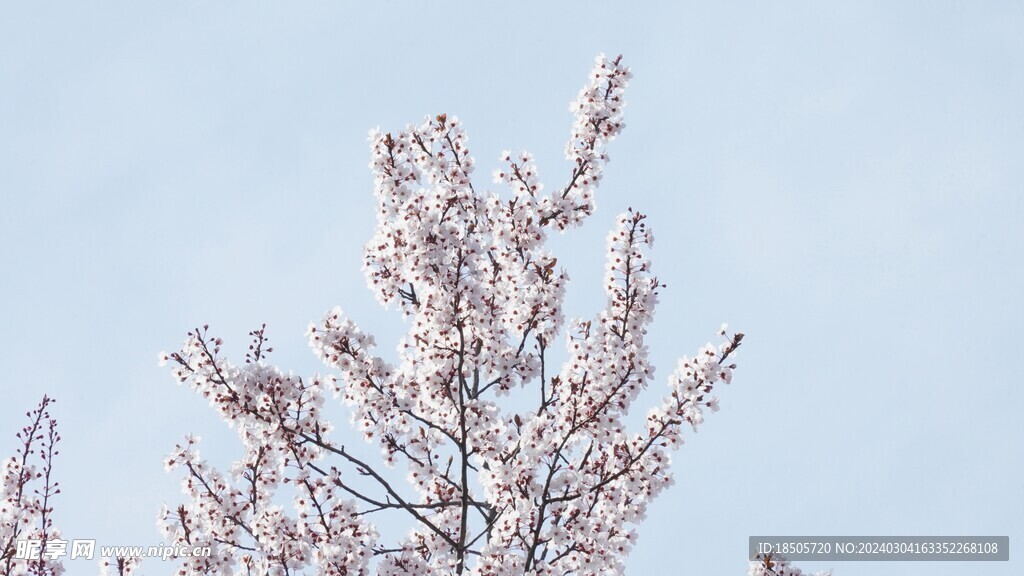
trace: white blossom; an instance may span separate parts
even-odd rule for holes
[[[18,576],[35,575],[58,576],[66,571],[59,555],[45,555],[48,541],[62,540],[61,534],[54,524],[54,499],[60,493],[59,484],[53,476],[53,459],[58,453],[56,445],[61,440],[55,419],[51,418],[49,410],[54,401],[45,395],[37,407],[26,414],[30,422],[17,433],[19,445],[16,455],[3,460],[0,469],[0,559],[0,576]],[[40,553],[31,558],[16,554],[19,541],[37,543]]]
[[[721,342],[680,361],[661,404],[649,412],[641,431],[629,431],[624,421],[639,393],[655,379],[646,336],[663,286],[653,274],[647,251],[654,242],[644,214],[632,210],[619,216],[606,244],[605,307],[591,319],[566,322],[562,312],[568,276],[545,245],[550,233],[575,227],[594,211],[594,196],[608,158],[604,148],[623,130],[624,90],[632,74],[620,59],[601,56],[571,108],[575,118],[565,152],[572,165],[566,183],[550,191],[544,187],[533,155],[504,150],[491,177],[502,189],[494,193],[474,187],[475,164],[465,130],[457,117],[440,114],[396,132],[369,132],[378,226],[364,250],[363,272],[379,303],[400,309],[406,328],[393,363],[380,356],[373,338],[336,307],[307,328],[308,343],[332,373],[303,378],[268,365],[265,329],[255,330],[245,365],[228,362],[206,327],[191,331],[179,351],[169,355],[175,378],[204,396],[238,434],[246,451],[225,474],[200,457],[197,438],[188,438],[166,458],[168,468],[182,471],[186,503],[160,511],[160,528],[171,543],[212,546],[211,558],[187,558],[180,574],[473,574],[481,576],[621,574],[651,501],[672,483],[670,450],[682,443],[685,425],[697,430],[707,409],[718,410],[715,385],[732,380],[732,359],[743,336],[720,330]],[[329,394],[349,408],[353,427],[380,450],[381,462],[368,462],[348,450],[322,412]],[[379,537],[374,522],[377,514],[395,510],[406,515],[415,527],[403,537]],[[521,387],[537,401],[531,410],[507,410],[501,397]],[[553,348],[564,342],[567,359],[560,369],[552,366]]]

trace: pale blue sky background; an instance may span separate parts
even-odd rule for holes
[[[629,564],[632,574],[741,574],[749,534],[966,534],[1011,536],[1011,562],[983,564],[836,563],[837,575],[1021,574],[1024,457],[1019,333],[1024,319],[1021,227],[1024,154],[1024,8],[1007,2],[674,4],[626,8],[625,2],[468,6],[443,3],[360,6],[313,2],[290,8],[267,3],[1,2],[0,7],[0,431],[0,453],[11,453],[20,416],[45,391],[55,396],[64,438],[56,519],[66,536],[113,545],[156,545],[155,515],[162,501],[178,501],[178,476],[163,473],[161,458],[186,431],[204,435],[205,452],[222,464],[238,454],[238,443],[201,400],[156,367],[156,352],[176,347],[188,328],[208,321],[240,358],[248,330],[268,322],[280,365],[305,374],[321,368],[301,336],[308,322],[339,303],[391,352],[402,324],[376,306],[359,270],[359,254],[374,225],[366,135],[370,127],[394,128],[442,111],[462,117],[484,182],[503,148],[533,150],[550,187],[567,173],[561,152],[572,119],[567,110],[597,52],[624,53],[634,70],[625,133],[615,144],[596,213],[583,228],[556,242],[572,278],[569,314],[590,316],[600,304],[603,238],[617,213],[632,205],[652,213],[655,269],[669,285],[650,339],[661,379],[726,321],[748,334],[735,384],[722,392],[722,408],[676,457],[677,484],[656,503]],[[171,566],[150,560],[144,573],[159,576]],[[95,574],[94,565],[74,563],[69,574]]]

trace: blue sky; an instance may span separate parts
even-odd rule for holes
[[[1010,535],[1011,547],[1024,539],[1024,428],[1018,331],[1024,318],[1021,260],[1024,129],[1024,8],[1006,3],[671,3],[627,9],[625,3],[517,3],[513,8],[436,3],[361,6],[314,2],[292,9],[268,3],[1,3],[0,12],[0,453],[11,453],[21,415],[45,392],[55,395],[64,441],[57,472],[64,488],[55,515],[65,535],[111,545],[157,545],[155,515],[161,503],[178,501],[178,476],[163,473],[161,459],[186,431],[203,435],[206,455],[223,464],[239,454],[239,443],[203,402],[156,367],[156,352],[176,347],[187,329],[208,322],[240,359],[248,331],[267,322],[280,366],[306,374],[321,368],[301,336],[307,324],[338,303],[389,351],[401,331],[401,320],[376,306],[359,270],[360,252],[374,225],[366,133],[372,126],[394,129],[440,111],[458,115],[467,127],[483,183],[504,148],[534,151],[549,187],[567,173],[561,151],[572,120],[567,109],[597,52],[622,53],[634,69],[624,135],[614,142],[596,213],[583,228],[556,240],[557,255],[573,277],[567,313],[588,317],[601,306],[602,241],[616,214],[631,206],[652,214],[655,270],[668,285],[650,339],[661,379],[726,321],[747,334],[735,383],[722,393],[722,407],[676,456],[676,484],[653,508],[629,563],[632,574],[744,574],[747,537],[753,534],[848,535]],[[1010,562],[984,564],[836,563],[837,575],[1017,575],[1024,566],[1012,550]],[[169,574],[171,565],[150,560],[147,575]],[[70,574],[94,573],[94,567],[75,563]]]

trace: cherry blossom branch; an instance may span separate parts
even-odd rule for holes
[[[57,429],[57,421],[50,416],[50,406],[56,401],[45,394],[35,409],[24,414],[30,421],[16,435],[20,443],[16,455],[3,461],[0,490],[0,575],[28,574],[58,576],[64,569],[57,556],[45,554],[48,542],[60,539],[60,533],[53,525],[51,499],[60,493],[59,483],[53,478],[53,459],[59,452],[57,445],[61,439]],[[20,546],[14,546],[19,541],[38,541],[40,554],[35,558],[17,555]],[[36,456],[42,465],[40,470],[31,462]]]

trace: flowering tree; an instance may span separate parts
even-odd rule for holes
[[[379,224],[365,251],[363,273],[381,303],[399,308],[409,329],[398,345],[399,362],[391,364],[376,354],[374,340],[336,308],[308,328],[309,343],[331,373],[302,378],[269,365],[266,329],[255,329],[244,364],[230,363],[221,352],[222,342],[205,327],[190,331],[180,351],[160,354],[178,380],[203,394],[240,436],[246,451],[227,473],[217,470],[200,457],[197,438],[191,435],[168,456],[166,468],[183,470],[186,502],[160,511],[163,533],[173,544],[211,546],[212,556],[187,558],[178,574],[369,574],[579,575],[620,574],[651,500],[672,483],[670,451],[682,444],[684,427],[698,428],[707,409],[718,410],[714,387],[733,378],[731,360],[744,335],[720,331],[721,342],[680,360],[661,403],[648,411],[641,429],[630,433],[623,422],[638,394],[654,378],[645,338],[662,286],[653,274],[646,252],[654,240],[642,213],[631,211],[619,216],[608,238],[604,283],[607,305],[592,320],[566,322],[561,311],[568,277],[544,245],[550,233],[577,227],[594,210],[594,194],[608,159],[604,147],[623,130],[623,92],[632,74],[620,59],[600,57],[571,108],[576,117],[565,152],[572,165],[565,184],[546,193],[532,155],[504,153],[493,181],[507,190],[502,194],[482,191],[473,184],[474,163],[461,122],[443,114],[396,133],[370,132]],[[369,462],[346,447],[322,412],[331,393],[342,398],[364,439],[379,446],[382,462]],[[383,538],[373,518],[388,511],[406,515],[413,528],[402,537]],[[513,411],[503,399],[516,389],[532,399],[530,408]],[[552,349],[565,342],[567,358],[558,370],[552,369]],[[405,469],[405,484],[393,469]]]
[[[0,488],[0,576],[46,575],[57,576],[65,571],[57,554],[46,554],[48,542],[60,542],[60,533],[52,524],[52,498],[60,493],[59,484],[51,475],[53,457],[60,452],[55,447],[60,440],[56,420],[50,417],[49,408],[55,401],[45,395],[36,408],[25,415],[30,422],[17,433],[19,446],[15,455],[4,460],[2,467],[2,484]],[[38,543],[38,547],[31,552],[25,547],[28,542]]]

